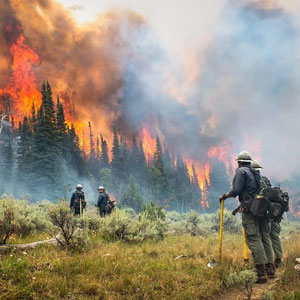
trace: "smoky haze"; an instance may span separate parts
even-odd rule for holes
[[[278,2],[262,4],[252,1],[218,1],[218,7],[222,7],[214,29],[203,43],[198,42],[192,52],[194,56],[190,58],[187,48],[186,64],[169,56],[165,46],[155,34],[147,17],[130,10],[113,10],[102,14],[93,22],[82,25],[77,24],[69,11],[57,2],[48,0],[7,0],[1,3],[1,14],[7,17],[0,20],[0,28],[4,28],[10,16],[14,16],[22,26],[26,42],[40,55],[40,65],[34,70],[40,83],[45,77],[49,80],[55,93],[59,93],[74,120],[91,121],[96,133],[102,132],[109,140],[111,131],[114,126],[124,135],[131,136],[146,126],[153,135],[159,134],[166,145],[190,159],[202,161],[207,159],[207,153],[213,146],[232,145],[229,155],[234,156],[237,152],[247,149],[262,162],[266,175],[284,179],[300,165],[300,158],[292,155],[298,147],[300,103],[297,98],[299,94],[299,54],[300,30],[296,15],[287,7]],[[9,44],[2,31],[0,36],[1,46],[1,87],[8,82],[10,74]],[[199,18],[207,13],[199,10]],[[181,31],[177,38],[183,40]]]

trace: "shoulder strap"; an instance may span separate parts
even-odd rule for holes
[[[256,182],[258,186],[258,190],[257,190],[256,194],[260,194],[261,192],[265,187],[264,185],[260,174],[252,168],[249,168],[253,175],[254,175],[255,179]]]

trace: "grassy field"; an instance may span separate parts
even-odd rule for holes
[[[0,273],[0,300],[26,299],[128,299],[208,299],[217,293],[224,292],[225,287],[222,283],[228,274],[247,268],[243,261],[241,236],[225,234],[224,239],[224,257],[223,262],[213,269],[207,268],[207,263],[216,257],[218,244],[217,233],[208,237],[174,236],[169,236],[160,242],[147,242],[140,244],[128,244],[121,242],[105,242],[96,235],[92,236],[90,249],[83,253],[76,253],[61,249],[55,245],[42,246],[36,249],[24,251],[17,251],[1,254]],[[295,300],[300,298],[300,282],[293,269],[294,259],[300,255],[300,234],[289,236],[284,241],[284,245],[286,258],[283,270],[282,279],[272,293],[273,299]],[[178,258],[181,254],[185,257]]]

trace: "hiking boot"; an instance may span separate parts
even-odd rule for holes
[[[268,278],[272,278],[271,279],[276,277],[275,274],[275,264],[269,263],[267,264],[266,265],[267,274]]]
[[[281,267],[282,260],[280,259],[282,258],[275,258],[275,259],[274,263],[276,268],[277,270],[280,266]]]
[[[258,280],[254,283],[262,284],[267,283],[268,278],[265,272],[265,265],[261,264],[262,265],[256,265],[257,279]]]
[[[263,284],[267,283],[268,279],[269,278],[265,275],[258,275],[257,280],[255,283],[259,284]]]

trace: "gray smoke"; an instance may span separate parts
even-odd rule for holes
[[[194,58],[197,74],[192,81],[188,79],[188,73],[170,58],[145,19],[131,11],[113,11],[101,16],[94,23],[81,27],[74,22],[67,11],[54,1],[48,0],[21,1],[17,0],[4,1],[2,15],[14,14],[22,26],[26,40],[41,56],[41,65],[35,69],[38,80],[49,79],[55,93],[60,94],[70,110],[75,106],[72,117],[87,124],[88,119],[92,122],[95,133],[103,132],[108,140],[112,127],[116,127],[123,135],[130,137],[146,126],[153,135],[159,134],[163,138],[163,143],[173,150],[179,151],[187,158],[203,161],[208,160],[207,153],[212,146],[219,146],[225,143],[233,145],[231,155],[246,149],[262,162],[267,175],[283,179],[300,166],[300,158],[294,155],[299,143],[297,137],[300,127],[298,119],[299,110],[299,54],[300,30],[296,15],[278,7],[273,9],[245,0],[236,1],[222,0],[223,8],[214,33],[210,37],[210,45],[199,50],[199,60]],[[180,102],[166,86],[171,78],[179,88],[185,86],[184,100]],[[10,74],[7,47],[0,64],[6,66],[1,77],[2,82],[7,83]],[[8,22],[2,19],[1,28]],[[0,34],[0,42],[5,39]]]
[[[183,105],[163,92],[164,84],[163,72],[170,63],[163,54],[163,50],[154,46],[153,40],[148,40],[142,48],[143,66],[138,64],[135,56],[129,62],[124,77],[124,92],[120,106],[120,117],[117,121],[123,120],[138,130],[146,121],[156,125],[164,137],[166,144],[183,152],[188,158],[203,159],[211,146],[221,145],[225,140],[234,145],[232,155],[247,148],[264,166],[265,174],[283,179],[300,166],[300,158],[294,153],[299,146],[298,135],[300,127],[299,119],[300,107],[298,96],[300,91],[299,56],[300,29],[296,21],[296,17],[281,9],[268,9],[246,1],[228,1],[221,17],[219,28],[212,37],[212,42],[204,54],[204,64],[199,62],[199,70],[197,78],[190,86]],[[134,40],[134,47],[139,48],[141,41],[145,36],[144,32]],[[182,74],[171,74],[180,78]]]

